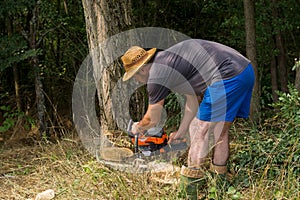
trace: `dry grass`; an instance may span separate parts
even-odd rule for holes
[[[178,199],[178,184],[164,184],[154,181],[153,177],[149,174],[131,174],[112,170],[101,164],[83,148],[79,139],[75,136],[69,136],[68,138],[53,142],[45,141],[41,143],[36,143],[32,141],[18,140],[11,143],[0,148],[0,200],[28,199],[33,198],[39,193],[48,189],[53,189],[56,195],[55,200],[95,199],[99,200],[103,199],[107,200],[112,199]],[[265,175],[268,170],[268,165],[264,166],[266,167],[259,170],[255,169],[239,169],[242,171],[247,171],[250,178],[250,185],[245,187],[239,182],[234,185],[235,189],[242,194],[240,199],[266,199],[300,199],[299,184],[299,177],[295,177],[288,171],[282,171],[281,175],[273,180],[266,178]],[[236,170],[235,175],[239,181],[244,179],[242,175]],[[238,151],[242,146],[236,142],[232,151]],[[219,199],[232,199],[232,195],[228,194]]]
[[[42,143],[31,146],[26,146],[14,148],[2,148],[0,156],[1,163],[0,168],[0,199],[23,199],[34,198],[36,194],[48,189],[53,189],[56,194],[55,199],[127,199],[175,199],[173,194],[176,193],[176,186],[160,184],[152,180],[150,175],[130,174],[113,171],[99,163],[86,152],[76,138],[66,139],[56,143]]]

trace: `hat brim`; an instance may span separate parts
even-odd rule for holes
[[[156,51],[156,48],[153,48],[147,51],[147,55],[143,60],[138,63],[135,68],[130,70],[126,72],[125,73],[123,77],[123,81],[126,81],[133,77],[140,68],[145,64],[152,58]]]

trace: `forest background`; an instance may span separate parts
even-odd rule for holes
[[[38,172],[44,164],[53,160],[61,164],[60,168],[72,168],[72,163],[63,163],[62,160],[75,161],[80,172],[73,177],[71,186],[64,185],[58,177],[71,176],[67,173],[52,175],[59,184],[49,184],[44,176],[46,186],[40,188],[55,187],[65,197],[61,199],[87,197],[83,185],[78,183],[78,177],[89,177],[92,184],[91,198],[111,198],[121,196],[127,199],[133,191],[121,184],[128,176],[122,175],[120,180],[107,168],[98,165],[81,148],[77,140],[72,120],[72,89],[77,72],[92,45],[87,20],[88,1],[72,0],[55,0],[51,1],[37,0],[5,0],[1,2],[0,13],[0,130],[1,155],[0,175],[4,177],[8,175],[25,177],[42,176]],[[260,199],[262,193],[268,199],[299,199],[300,155],[299,151],[300,115],[300,1],[296,0],[216,1],[175,0],[171,1],[148,0],[146,1],[127,1],[125,10],[129,11],[131,19],[129,24],[114,21],[113,26],[120,26],[119,32],[139,27],[161,27],[178,31],[191,37],[216,41],[235,48],[243,54],[248,56],[249,41],[246,16],[247,2],[252,2],[255,26],[250,31],[255,37],[254,44],[257,82],[254,106],[256,110],[252,114],[251,120],[236,122],[232,130],[233,152],[230,163],[232,171],[236,174],[234,190],[228,192],[226,198]],[[31,189],[16,179],[2,178],[4,190],[10,191],[9,198],[3,199],[15,199],[17,195],[29,196],[37,192],[39,188]],[[177,126],[180,120],[179,107],[172,95],[165,107],[171,114],[166,125],[171,129]],[[139,198],[160,197],[171,198],[168,190],[176,192],[176,187],[164,186],[164,190],[157,193],[149,191],[135,194]],[[104,191],[97,191],[99,187],[97,180],[108,176],[108,181],[104,183]],[[107,2],[109,9],[124,2],[120,0]],[[30,163],[30,158],[42,155],[46,160]],[[113,182],[122,185],[117,189],[111,189]],[[216,196],[214,189],[208,192],[212,197]],[[29,158],[24,147],[31,149]],[[132,113],[137,119],[142,113]],[[36,185],[40,177],[34,180]],[[37,147],[41,153],[35,152]],[[54,152],[59,148],[62,152]],[[146,185],[146,181],[139,184]],[[53,146],[59,144],[60,148]],[[18,156],[12,156],[19,152]],[[51,156],[47,156],[50,150]],[[119,10],[114,13],[123,12]]]

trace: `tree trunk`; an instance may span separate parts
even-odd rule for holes
[[[14,83],[15,88],[16,102],[17,107],[18,111],[22,111],[22,107],[20,93],[19,78],[19,74],[16,64],[14,64],[13,67]]]
[[[300,53],[299,56],[299,60],[295,62],[296,67],[295,70],[296,71],[295,78],[295,87],[299,93],[300,95]]]
[[[283,38],[282,40],[282,35],[279,31],[279,33],[277,33],[275,37],[276,41],[276,46],[279,51],[278,60],[278,69],[280,77],[279,78],[280,83],[280,87],[283,92],[288,92],[288,85],[287,68],[287,61],[285,56],[284,43]]]
[[[18,69],[16,64],[13,64],[13,68],[14,84],[15,88],[16,102],[17,108],[20,112],[22,109],[22,107],[20,95],[19,76]],[[8,37],[11,37],[13,34],[13,22],[10,16],[8,19],[7,17],[7,33]]]
[[[104,65],[106,62],[103,57],[105,57],[105,52],[101,52],[99,45],[100,44],[110,37],[127,29],[131,23],[131,0],[113,0],[109,1],[103,0],[83,0],[83,5],[85,17],[88,42],[90,54],[92,58],[94,75],[96,85],[100,111],[99,114],[101,129],[104,130],[112,130],[116,129],[116,124],[113,118],[110,93],[112,89],[115,85],[122,73],[121,72],[122,68],[120,64],[115,62],[113,65],[109,66],[109,70],[100,71],[101,69],[100,65]]]
[[[244,0],[244,7],[245,21],[246,41],[246,49],[247,57],[250,59],[253,66],[256,77],[254,89],[253,93],[252,102],[250,113],[250,118],[255,121],[259,120],[260,107],[259,103],[260,93],[260,87],[258,73],[257,59],[256,52],[256,40],[255,33],[256,35],[255,22],[255,10],[254,6],[255,6],[254,0]]]
[[[39,132],[41,137],[43,135],[42,134],[46,133],[46,129],[47,125],[45,118],[46,109],[45,104],[45,100],[43,88],[43,84],[41,80],[39,66],[39,59],[37,55],[31,58],[31,62],[33,66],[35,79],[35,83],[36,101],[38,118]],[[38,20],[39,7],[40,1],[38,0],[32,12],[32,16],[30,26],[29,36],[28,37],[30,48],[34,50],[38,48],[38,31],[39,27]]]
[[[278,94],[275,92],[278,90],[277,77],[277,66],[276,59],[274,56],[271,61],[270,68],[271,74],[272,94],[273,100],[274,102],[278,101]]]
[[[273,27],[273,28],[275,31],[275,44],[277,51],[278,49],[277,61],[279,74],[279,79],[280,87],[281,91],[286,92],[288,92],[288,86],[287,67],[287,60],[285,55],[284,45],[284,41],[281,32],[278,27]],[[272,12],[273,20],[277,20],[279,19],[279,15],[278,8],[275,6],[278,5],[278,1],[276,0],[272,0],[273,7]]]
[[[60,67],[61,55],[60,57],[61,51],[60,52],[61,42],[61,32],[59,31],[57,31],[56,42],[57,40],[56,44],[57,42],[56,47],[56,59],[55,57],[56,67],[58,68]],[[61,13],[61,1],[59,0],[57,2],[57,9],[56,9],[58,13],[59,16]]]
[[[37,109],[39,129],[40,136],[43,136],[44,133],[46,133],[47,123],[46,124],[45,113],[46,113],[45,102],[43,87],[43,84],[41,80],[39,68],[39,61],[37,56],[34,56],[31,61],[33,65],[34,69],[35,81],[35,85],[36,99]]]

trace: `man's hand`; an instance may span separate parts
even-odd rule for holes
[[[161,113],[163,108],[164,100],[162,100],[154,104],[149,104],[148,107],[147,111],[142,120],[138,122],[133,123],[131,130],[132,133],[135,134],[139,133],[140,134],[144,134],[145,131],[157,125],[157,124],[160,120]]]
[[[185,140],[186,136],[189,132],[189,127],[191,122],[195,116],[198,110],[199,105],[197,96],[193,95],[186,95],[186,102],[185,107],[184,114],[179,127],[177,131],[170,134],[169,144],[170,143],[177,143],[180,141]]]
[[[137,124],[140,122],[135,122],[132,124],[131,131],[134,135],[135,135],[139,133],[142,133],[142,128]]]
[[[185,134],[186,133],[180,133],[177,131],[175,132],[173,132],[170,134],[168,143],[171,144],[169,143],[174,143],[176,144],[181,142],[186,139],[184,138]]]

